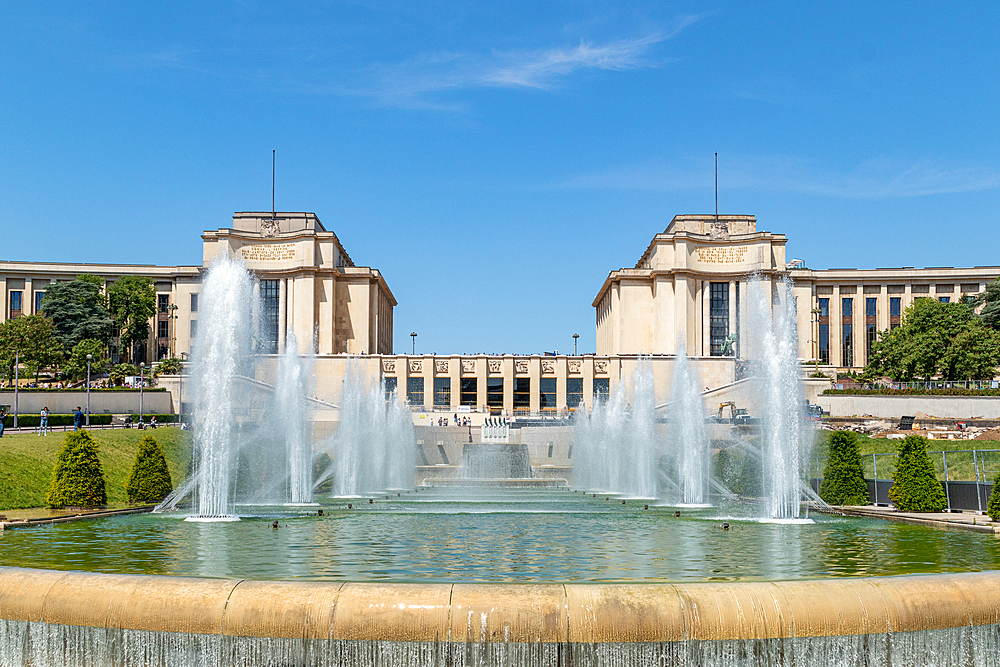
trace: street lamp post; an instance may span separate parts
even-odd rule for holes
[[[182,361],[178,376],[178,421],[183,425],[183,375],[184,373],[183,362],[186,361],[187,353],[182,352],[181,355]]]
[[[411,354],[415,354],[415,338],[419,335],[415,332],[411,332],[410,337],[411,335],[412,347]]]
[[[19,350],[15,350],[15,369],[14,367],[15,374],[14,397],[14,415],[13,426],[16,430],[18,427],[18,402],[19,380]]]
[[[574,356],[577,356],[577,342],[579,337],[580,337],[578,333],[574,333],[572,336],[574,340]]]
[[[171,335],[169,341],[169,354],[172,359],[175,355],[176,325],[177,316],[175,311],[179,308],[176,304],[170,304],[168,308],[170,324],[170,331]]]
[[[145,362],[140,362],[140,390],[139,413],[139,423],[142,424],[143,422],[143,396],[144,374]]]
[[[92,354],[86,354],[87,362],[87,400],[86,425],[88,429],[90,426],[90,415],[91,411],[90,400],[91,371]]]
[[[818,350],[819,352],[818,343],[818,332],[820,320],[820,314],[821,312],[819,308],[815,308],[811,310],[812,318],[812,323],[816,325],[813,338],[814,342],[814,354],[815,374],[818,374]]]

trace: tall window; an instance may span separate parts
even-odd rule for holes
[[[197,334],[197,326],[198,320],[190,320],[190,338],[194,339]]]
[[[890,330],[892,330],[899,327],[901,316],[901,297],[891,297],[890,300],[889,316],[890,314]]]
[[[941,296],[943,297],[938,297],[939,302],[944,303],[950,303],[950,297],[946,296]]]
[[[610,379],[606,378],[595,378],[593,381],[593,399],[595,404],[598,402],[605,402],[608,400],[610,393]]]
[[[709,309],[710,321],[710,356],[722,356],[726,339],[729,334],[729,282],[711,282],[710,287],[710,305]]]
[[[164,338],[168,338],[169,334],[169,328],[168,330],[169,323],[165,320],[161,320],[157,322],[157,337],[162,339]]]
[[[424,405],[424,378],[420,377],[409,377],[407,380],[407,401],[412,405]]]
[[[865,301],[866,302],[865,313],[866,317],[870,317],[872,318],[876,317],[877,309],[877,298],[866,298]]]
[[[557,407],[556,378],[541,378],[539,381],[539,407],[543,410],[555,410]]]
[[[260,280],[260,294],[262,302],[261,334],[260,348],[261,352],[267,354],[277,354],[278,350],[279,330],[279,280]]]
[[[451,407],[451,378],[445,378],[434,378],[434,407]]]
[[[824,364],[830,364],[830,336],[829,313],[829,298],[818,298],[819,305],[818,346],[819,361]]]
[[[568,378],[566,381],[566,389],[567,407],[571,410],[576,410],[583,401],[583,378]]]
[[[383,377],[383,383],[385,399],[387,401],[391,400],[392,394],[397,391],[398,381],[397,377]]]
[[[168,312],[169,306],[169,294],[158,294],[157,297],[158,312],[163,313]]]
[[[517,409],[528,409],[530,406],[530,378],[515,378],[514,385],[513,407]]]
[[[460,405],[475,406],[477,403],[477,391],[478,387],[477,378],[473,377],[471,378],[462,378],[460,381]]]
[[[22,291],[10,291],[10,317],[15,318],[20,316],[22,312]]]
[[[503,396],[504,382],[503,378],[487,378],[486,393],[487,406],[492,409],[494,408],[499,409],[503,409]]]
[[[34,312],[37,314],[42,312],[42,301],[45,295],[45,291],[39,291],[35,293],[35,308]]]
[[[199,294],[195,293],[190,295],[190,300],[191,306],[190,308],[191,312],[198,312],[198,308]]]
[[[877,340],[877,298],[865,298],[865,323],[866,345],[866,363],[871,357],[873,343]]]
[[[847,367],[854,367],[853,332],[853,298],[844,298],[842,301],[842,366]]]

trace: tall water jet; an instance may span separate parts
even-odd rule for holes
[[[415,433],[409,412],[393,392],[386,396],[384,383],[380,380],[368,386],[368,375],[358,366],[363,362],[351,360],[345,379],[339,426],[333,440],[333,463],[330,469],[319,478],[317,484],[332,476],[334,481],[334,495],[350,497],[379,492],[392,488],[407,488],[413,486],[415,471]]]
[[[681,338],[678,343],[678,353],[673,369],[671,399],[668,409],[669,427],[667,440],[673,459],[678,488],[677,502],[687,505],[702,505],[708,503],[710,476],[710,445],[705,426],[700,378],[687,357],[684,342]]]
[[[197,504],[199,518],[232,518],[230,510],[230,501],[236,421],[234,406],[238,404],[237,375],[246,373],[250,358],[251,328],[247,323],[247,311],[251,302],[252,282],[245,265],[236,258],[226,255],[218,258],[211,266],[205,278],[200,296],[199,335],[192,351],[192,380],[189,384],[194,393],[194,446],[197,463]]]
[[[299,356],[297,338],[290,328],[286,335],[284,353],[279,360],[275,388],[275,408],[273,412],[273,420],[279,439],[283,439],[288,476],[288,501],[293,504],[303,504],[312,502],[312,453],[311,420],[305,398],[308,388],[308,379],[311,375],[311,355],[304,358]]]
[[[775,283],[765,277],[755,276],[749,282],[749,334],[744,337],[749,346],[753,392],[761,425],[761,462],[766,517],[773,519],[794,519],[800,516],[801,485],[801,464],[808,454],[809,441],[804,409],[804,394],[801,381],[795,318],[795,303],[791,278],[781,278]]]
[[[577,461],[574,465],[574,485],[587,490],[618,493],[634,497],[653,498],[657,496],[657,473],[660,450],[655,431],[655,397],[652,372],[648,363],[640,359],[631,377],[631,403],[627,402],[630,394],[620,385],[614,390],[606,403],[596,403],[590,415],[578,412],[574,432],[574,438]]]

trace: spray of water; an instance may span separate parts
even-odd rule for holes
[[[755,411],[761,418],[761,457],[766,517],[773,519],[796,519],[800,513],[802,463],[808,456],[809,439],[804,410],[804,398],[800,373],[795,317],[795,304],[791,279],[780,279],[776,282],[755,275],[748,283],[749,314],[748,328],[752,335],[746,336],[752,372],[752,395],[755,400]]]
[[[294,504],[310,503],[312,499],[312,441],[310,408],[304,399],[308,392],[309,380],[312,376],[313,355],[299,356],[297,338],[290,328],[286,335],[285,350],[279,361],[275,391],[275,405],[273,420],[279,438],[284,440],[288,480],[288,500]]]
[[[671,399],[668,409],[669,426],[667,438],[668,448],[676,475],[677,485],[676,502],[688,505],[700,505],[708,503],[710,478],[710,448],[704,420],[704,409],[698,374],[687,356],[682,339],[678,343],[679,353],[673,367]]]

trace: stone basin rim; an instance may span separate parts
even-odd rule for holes
[[[661,642],[837,636],[908,632],[1000,624],[1000,571],[758,582],[497,584],[447,583],[304,582],[190,578],[165,575],[128,575],[0,567],[0,620],[131,630],[235,636],[340,640],[435,642],[497,641],[558,643]]]

